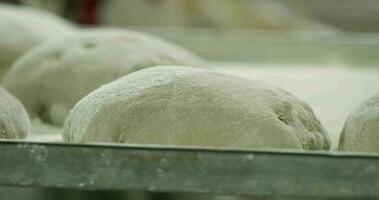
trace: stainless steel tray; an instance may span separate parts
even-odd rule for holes
[[[316,152],[311,153],[283,151],[251,151],[208,149],[149,146],[113,145],[79,145],[56,143],[48,143],[9,141],[2,141],[0,145],[0,186],[7,186],[57,188],[65,188],[85,190],[129,190],[159,192],[183,192],[217,194],[239,194],[263,197],[340,198],[379,198],[379,156],[369,155]]]
[[[378,67],[379,59],[377,55],[379,48],[379,33],[359,33],[338,31],[334,32],[326,31],[273,31],[233,29],[225,29],[190,28],[150,27],[129,26],[125,28],[141,31],[161,37],[181,45],[197,53],[203,57],[209,60],[221,62],[236,62],[280,64],[313,64],[317,65],[332,64],[349,66],[354,67]]]

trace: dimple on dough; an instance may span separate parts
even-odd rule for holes
[[[0,139],[21,139],[26,138],[29,132],[30,125],[29,118],[25,109],[21,103],[14,97],[5,90],[0,87]]]
[[[362,104],[357,110],[350,114],[343,128],[341,135],[340,134],[339,149],[341,151],[369,152],[379,152],[379,94],[376,95],[364,102]]]
[[[199,57],[180,47],[157,38],[140,33],[131,31],[112,29],[93,29],[82,31],[70,36],[43,44],[31,51],[16,62],[5,76],[3,81],[4,87],[22,101],[31,117],[39,117],[45,122],[56,125],[62,125],[68,113],[79,100],[93,90],[104,84],[116,79],[131,72],[156,65],[183,65],[200,66],[204,63]]]
[[[0,3],[0,78],[4,74],[13,63],[21,56],[34,47],[48,40],[66,36],[73,33],[75,29],[72,25],[56,16],[45,11],[20,6],[16,6]]]
[[[310,107],[287,92],[270,85],[260,82],[198,68],[171,66],[159,66],[135,72],[103,86],[94,91],[78,102],[70,113],[64,124],[64,141],[76,143],[103,142],[144,144],[154,144],[217,147],[272,149],[297,149],[304,150],[329,149],[330,145],[327,133],[314,115]]]

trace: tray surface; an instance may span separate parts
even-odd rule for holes
[[[186,148],[128,145],[107,145],[101,144],[81,145],[11,141],[1,141],[0,146],[0,156],[3,160],[0,164],[0,186],[40,187],[65,188],[91,190],[128,190],[162,192],[182,192],[220,194],[240,194],[258,196],[346,198],[379,198],[379,157],[375,155],[349,154],[318,152],[309,153],[285,151],[251,151]]]

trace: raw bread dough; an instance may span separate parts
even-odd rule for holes
[[[0,79],[8,68],[10,67],[15,60],[35,46],[46,40],[64,36],[72,33],[74,29],[72,25],[59,18],[56,16],[45,11],[32,9],[27,7],[15,6],[0,3],[0,75]]]
[[[4,87],[21,100],[32,117],[38,116],[45,122],[57,125],[62,125],[68,113],[79,100],[90,92],[102,85],[129,73],[140,69],[158,65],[173,64],[199,66],[203,64],[200,58],[185,50],[175,45],[151,36],[140,33],[130,31],[110,29],[97,29],[93,30],[86,30],[71,36],[43,44],[27,54],[19,60],[15,64],[4,77]]]
[[[285,91],[264,83],[202,69],[196,68],[173,66],[160,66],[133,73],[101,87],[91,93],[78,102],[70,113],[64,124],[64,140],[72,143],[105,142],[148,144],[186,145],[220,147],[272,149],[302,149],[306,150],[329,149],[330,143],[326,132],[309,106]]]
[[[340,137],[339,146],[339,150],[344,151],[370,152],[379,152],[379,93],[363,103],[357,110],[350,114],[345,124]]]
[[[29,130],[30,125],[29,118],[25,109],[21,103],[14,97],[5,90],[0,87],[0,139],[22,139],[27,137]]]

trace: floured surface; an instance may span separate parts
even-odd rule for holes
[[[364,101],[378,92],[379,92],[379,70],[373,68],[355,67],[357,68],[334,66],[319,66],[305,65],[293,66],[271,65],[262,65],[238,63],[216,63],[217,70],[253,79],[260,80],[267,82],[282,88],[290,92],[310,105],[313,109],[320,120],[327,130],[331,138],[332,144],[332,148],[335,149],[338,143],[339,136],[342,128],[348,115],[360,105]]]
[[[55,126],[40,122],[39,120],[33,120],[31,123],[31,130],[29,135],[26,139],[27,141],[46,142],[61,142],[63,141],[62,136],[62,128],[58,126]]]

